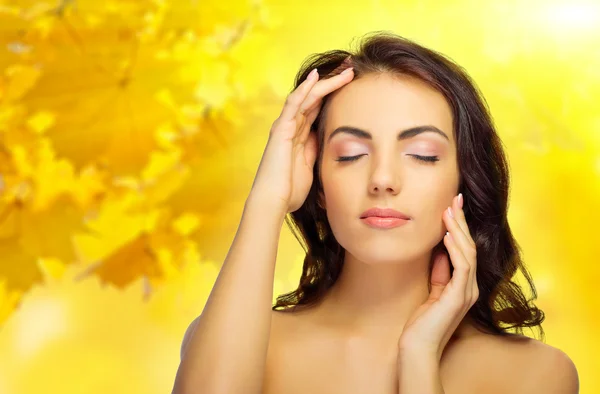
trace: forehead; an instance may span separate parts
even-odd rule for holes
[[[326,137],[337,127],[343,125],[353,126],[368,129],[375,137],[390,134],[396,135],[398,131],[421,125],[432,125],[438,127],[454,141],[452,114],[450,106],[442,94],[422,81],[411,76],[392,76],[388,74],[368,74],[353,81],[334,92],[331,97],[326,117]]]

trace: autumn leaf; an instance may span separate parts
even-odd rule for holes
[[[47,133],[58,156],[68,158],[77,169],[92,163],[100,163],[115,174],[134,175],[145,166],[149,152],[158,148],[154,135],[157,125],[183,119],[185,115],[175,113],[155,99],[157,93],[167,88],[180,106],[221,107],[235,95],[230,61],[226,53],[249,32],[248,28],[240,29],[254,19],[261,23],[260,7],[240,0],[229,3],[226,12],[217,1],[203,2],[200,7],[184,1],[108,1],[99,9],[90,1],[64,1],[53,7],[40,7],[35,1],[21,4],[21,23],[33,24],[51,19],[53,23],[42,22],[44,30],[35,29],[13,39],[37,49],[29,56],[29,63],[44,62],[43,70],[16,65],[23,81],[14,85],[16,93],[28,89],[21,102],[33,111],[57,114]],[[231,26],[231,35],[225,34],[226,26]],[[200,23],[208,16],[211,23]],[[88,23],[92,14],[96,22]],[[37,84],[31,86],[33,78],[37,78]],[[181,18],[180,12],[185,12],[186,18]],[[177,19],[172,12],[177,9]],[[51,40],[54,45],[44,45]]]
[[[238,124],[240,97],[246,95],[254,81],[239,79],[233,71],[241,63],[228,55],[251,34],[269,28],[264,6],[257,2],[234,0],[224,8],[219,1],[194,2],[153,0],[110,0],[100,3],[90,0],[49,2],[28,0],[3,2],[0,8],[0,24],[7,29],[0,42],[5,49],[0,58],[0,234],[6,257],[0,271],[11,300],[38,283],[60,277],[66,268],[75,263],[82,278],[93,272],[104,281],[123,288],[143,277],[148,288],[156,288],[190,259],[199,254],[197,240],[205,230],[206,212],[215,208],[210,204],[173,204],[192,187],[202,184],[189,179],[196,176],[208,180],[204,166],[215,151],[229,147],[231,129]]]

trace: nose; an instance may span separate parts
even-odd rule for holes
[[[369,192],[373,194],[377,194],[389,192],[393,195],[399,194],[400,188],[399,171],[395,159],[388,159],[381,157],[375,162],[369,182]]]

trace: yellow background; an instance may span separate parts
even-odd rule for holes
[[[390,30],[447,54],[468,70],[485,94],[509,156],[512,174],[509,220],[537,286],[539,306],[546,312],[546,342],[565,351],[578,366],[582,394],[600,392],[597,364],[600,299],[596,292],[600,270],[597,260],[600,189],[600,120],[598,101],[600,90],[600,8],[596,3],[576,1],[353,1],[289,1],[156,0],[0,1],[0,393],[165,393],[171,390],[179,360],[179,348],[186,326],[202,309],[234,235],[272,121],[277,116],[302,60],[311,53],[337,48],[347,49],[353,40],[372,30]],[[285,227],[279,247],[274,296],[293,289],[300,274],[301,249]]]

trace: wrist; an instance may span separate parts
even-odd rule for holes
[[[422,347],[405,345],[406,346],[400,346],[398,350],[398,363],[412,363],[416,361],[427,363],[439,363],[440,357],[436,349],[426,347]]]
[[[399,353],[397,361],[397,369],[399,378],[403,381],[414,379],[418,377],[423,377],[432,378],[439,375],[440,369],[440,363],[437,357],[429,353],[410,353],[407,352],[403,353]]]
[[[287,205],[282,200],[276,201],[272,198],[268,198],[260,196],[254,193],[250,193],[244,205],[244,214],[257,215],[266,219],[272,218],[272,219],[283,222],[287,213]]]
[[[440,365],[437,360],[429,355],[418,354],[419,355],[406,354],[399,358],[397,368],[399,393],[428,394],[443,394],[444,392],[441,380]]]

